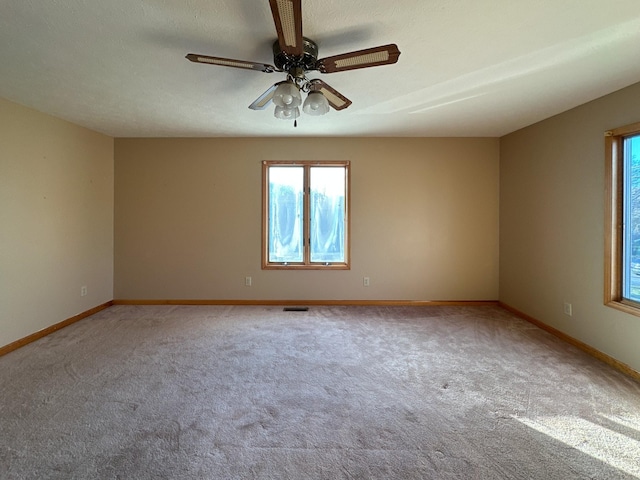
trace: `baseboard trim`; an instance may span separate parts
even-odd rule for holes
[[[498,305],[508,311],[542,329],[564,341],[576,347],[599,360],[611,366],[634,379],[640,382],[640,373],[628,365],[569,335],[557,329],[502,302],[498,302]]]
[[[113,301],[109,301],[104,303],[53,325],[27,336],[13,342],[0,348],[0,357],[26,345],[46,336],[54,332],[105,309],[113,305]]]
[[[244,300],[240,299],[238,300],[172,299],[113,299],[113,305],[216,305],[281,306],[297,305],[312,306],[498,306],[498,300],[468,301],[423,301],[401,300]]]

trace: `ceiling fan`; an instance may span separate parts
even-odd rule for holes
[[[336,110],[343,110],[353,103],[343,95],[320,79],[307,79],[306,72],[317,71],[324,74],[396,63],[400,54],[397,45],[391,44],[351,52],[335,56],[318,59],[318,45],[302,35],[302,23],[301,0],[269,0],[278,38],[273,45],[274,65],[190,53],[185,57],[192,62],[253,70],[266,73],[287,72],[287,79],[274,84],[248,107],[254,110],[264,110],[271,102],[275,104],[275,118],[296,120],[300,114],[300,105],[305,113],[316,116],[327,113],[330,106]],[[308,93],[303,105],[300,91]]]

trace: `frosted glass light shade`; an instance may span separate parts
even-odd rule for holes
[[[319,116],[328,113],[329,109],[329,104],[325,96],[321,92],[317,91],[311,91],[308,95],[304,102],[303,109],[304,113],[314,116]]]
[[[277,106],[275,108],[274,116],[279,119],[288,120],[297,119],[300,115],[300,109],[297,107],[292,108],[288,108]]]
[[[329,103],[324,95],[320,92],[310,92],[305,101],[302,107],[302,111],[307,114],[316,116],[323,115],[329,111]]]
[[[290,108],[295,108],[301,105],[302,99],[298,88],[293,82],[284,82],[279,85],[274,92],[273,101],[277,107]]]

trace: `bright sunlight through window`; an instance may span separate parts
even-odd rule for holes
[[[349,269],[349,162],[263,162],[263,268],[300,269]]]
[[[638,440],[640,433],[637,429],[640,422],[640,417],[634,422],[628,419],[600,414],[598,423],[594,423],[583,418],[570,416],[544,416],[532,418],[512,417],[520,422],[533,429],[563,443],[630,475],[640,478],[640,441]]]

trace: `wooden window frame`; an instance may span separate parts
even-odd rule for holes
[[[623,297],[623,277],[624,205],[624,155],[623,146],[625,138],[640,134],[640,122],[621,127],[605,132],[605,256],[604,303],[608,306],[640,317],[640,303],[627,299]]]
[[[351,180],[350,161],[268,161],[264,160],[262,166],[262,269],[267,270],[351,270],[350,261],[351,257],[350,250],[351,221],[350,206]],[[269,244],[268,240],[269,222],[268,214],[269,210],[269,184],[268,171],[271,166],[300,166],[304,168],[304,185],[308,190],[310,175],[310,168],[319,166],[336,167],[345,167],[345,237],[344,242],[345,258],[344,262],[329,263],[311,262],[310,257],[310,210],[309,191],[305,192],[303,199],[304,225],[303,229],[304,243],[303,263],[291,263],[269,262]]]

